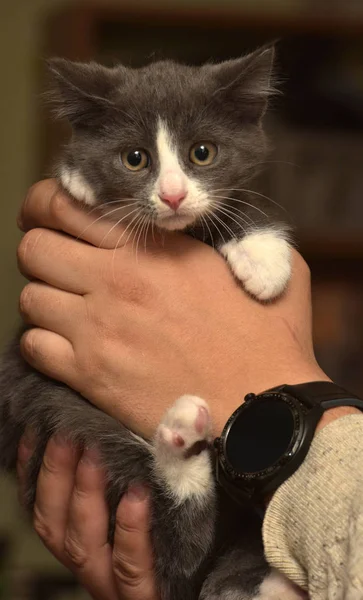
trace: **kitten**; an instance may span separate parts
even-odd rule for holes
[[[224,256],[235,275],[249,293],[261,301],[273,299],[283,292],[291,275],[290,248],[285,228],[274,221],[269,207],[263,206],[263,196],[255,195],[252,200],[245,186],[265,156],[266,142],[261,122],[271,90],[271,69],[274,51],[270,48],[225,63],[191,67],[164,60],[136,70],[120,66],[110,69],[94,64],[71,63],[61,59],[50,60],[50,68],[56,84],[58,115],[68,119],[74,132],[60,163],[57,174],[63,187],[87,209],[99,206],[106,218],[127,221],[129,232],[146,223],[165,230],[183,230],[214,246]],[[115,420],[94,407],[73,390],[36,372],[21,359],[18,336],[5,355],[0,371],[0,459],[2,467],[10,471],[15,468],[18,443],[26,425],[32,426],[38,437],[38,447],[28,467],[27,503],[30,510],[34,503],[37,477],[48,438],[60,430],[78,445],[92,446],[96,441],[108,473],[108,499],[111,513],[110,536],[112,540],[116,507],[124,491],[132,482],[143,481],[149,485],[152,497],[152,534],[156,571],[162,600],[248,600],[294,599],[301,596],[279,574],[271,573],[263,557],[259,519],[233,504],[214,484],[211,445],[211,423],[208,406],[202,399],[192,396],[179,398],[165,416],[152,441],[141,439]]]

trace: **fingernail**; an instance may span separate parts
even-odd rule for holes
[[[127,498],[132,502],[142,502],[147,497],[148,491],[147,487],[145,485],[137,483],[138,484],[132,484],[128,489],[126,493]]]
[[[81,461],[87,465],[92,467],[97,468],[100,466],[100,458],[99,451],[96,447],[92,447],[90,448],[85,448],[82,456]]]

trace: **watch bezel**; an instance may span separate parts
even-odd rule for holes
[[[258,504],[264,506],[267,498],[300,467],[309,451],[318,423],[326,410],[342,406],[353,406],[363,411],[363,400],[332,382],[323,380],[319,380],[298,384],[283,384],[259,394],[250,393],[245,396],[245,403],[235,410],[224,426],[221,436],[215,439],[214,444],[216,452],[216,479],[223,490],[235,501],[240,504],[254,506]],[[233,424],[243,411],[248,409],[249,404],[264,399],[278,399],[288,404],[294,417],[294,432],[288,447],[277,461],[272,464],[266,469],[252,473],[239,472],[228,462],[226,447],[229,434]]]
[[[307,411],[299,401],[289,394],[282,392],[274,392],[272,391],[257,395],[253,399],[245,401],[231,416],[228,420],[219,439],[219,459],[220,465],[228,477],[236,482],[251,484],[273,478],[275,473],[281,471],[281,468],[291,461],[299,450],[304,439],[304,435],[306,427],[306,417]],[[228,459],[228,453],[226,447],[230,432],[234,424],[243,412],[248,411],[250,406],[258,402],[263,402],[267,400],[283,402],[289,406],[293,419],[293,433],[288,447],[278,460],[268,467],[262,470],[254,472],[245,472],[237,471],[232,465]]]

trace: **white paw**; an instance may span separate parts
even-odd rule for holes
[[[154,443],[155,467],[157,475],[163,479],[175,499],[180,502],[193,495],[202,498],[210,494],[213,489],[213,481],[209,447],[212,437],[212,427],[208,405],[204,400],[195,396],[185,395],[178,399],[165,415],[156,432]]]
[[[198,443],[209,443],[211,432],[211,423],[208,405],[203,399],[195,396],[186,395],[179,398],[167,412],[157,430],[156,439],[156,447],[161,446],[160,451],[166,450],[174,455],[184,459],[192,455],[195,447],[195,454],[199,453]]]
[[[220,250],[221,254],[226,258],[235,276],[241,281],[248,292],[259,300],[264,301],[273,299],[280,295],[286,287],[291,274],[291,248],[284,233],[271,229],[265,229],[248,234],[241,240],[232,240],[223,245]]]

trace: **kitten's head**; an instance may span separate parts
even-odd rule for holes
[[[234,60],[194,68],[169,61],[156,62],[137,70],[120,66],[110,69],[94,64],[73,63],[60,59],[50,60],[50,68],[56,83],[57,114],[68,119],[73,129],[73,135],[61,165],[59,175],[64,186],[77,199],[89,205],[105,205],[115,218],[127,214],[129,220],[142,216],[164,229],[178,230],[201,222],[217,210],[228,210],[229,197],[238,198],[238,188],[242,188],[264,156],[265,141],[261,123],[271,89],[272,47]]]

